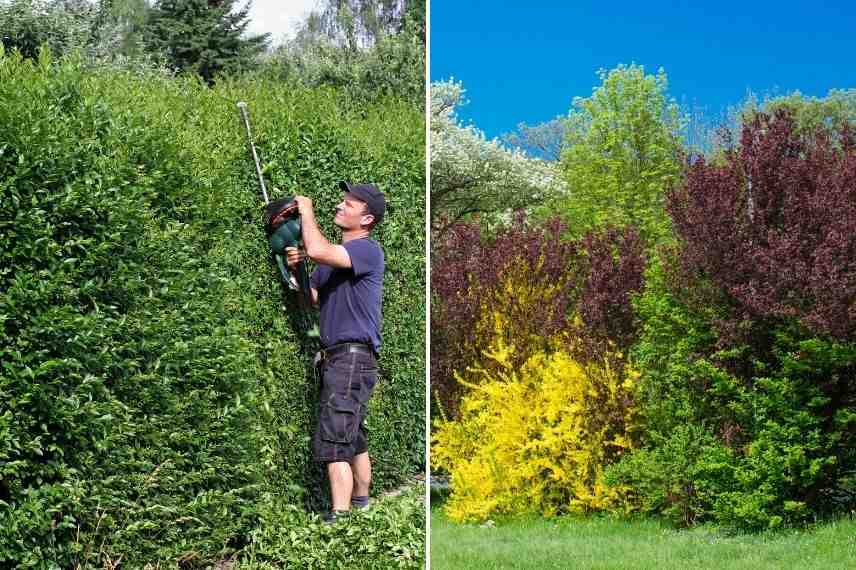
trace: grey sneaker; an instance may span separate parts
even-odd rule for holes
[[[350,516],[350,511],[341,511],[333,510],[323,516],[322,520],[323,524],[328,525],[332,525],[342,520],[347,520]]]

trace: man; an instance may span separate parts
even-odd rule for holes
[[[300,216],[306,255],[318,265],[310,277],[312,302],[320,305],[321,372],[322,376],[319,421],[313,440],[313,453],[316,460],[325,463],[331,488],[332,512],[325,518],[329,523],[349,514],[350,507],[363,508],[368,505],[371,470],[364,424],[368,401],[377,377],[377,359],[381,341],[381,303],[384,267],[384,254],[379,244],[370,238],[371,231],[383,218],[386,206],[384,195],[374,185],[340,182],[340,188],[346,193],[336,209],[334,222],[342,231],[342,244],[331,244],[318,229],[310,198],[296,196]],[[303,258],[297,248],[286,248],[288,263],[293,267]]]

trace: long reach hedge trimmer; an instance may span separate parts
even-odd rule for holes
[[[303,248],[301,225],[297,204],[292,197],[284,197],[270,202],[265,183],[263,173],[252,137],[246,102],[237,102],[246,130],[247,136],[265,208],[263,220],[267,240],[280,272],[281,279],[289,288],[296,291],[302,296],[301,311],[301,320],[308,336],[317,336],[317,328],[312,323],[308,312],[312,304],[309,277],[305,260],[300,262],[292,273],[284,260],[286,247]]]

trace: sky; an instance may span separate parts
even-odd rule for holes
[[[295,25],[304,19],[306,15],[318,5],[318,0],[253,0],[249,16],[251,21],[246,31],[251,34],[258,34],[270,32],[273,45],[281,44],[284,38],[293,36]],[[236,5],[244,6],[244,2],[239,1]]]
[[[757,94],[783,94],[797,90],[810,96],[825,96],[831,88],[856,88],[856,2],[776,0],[698,2],[650,0],[646,2],[566,1],[474,1],[430,0],[430,80],[462,80],[468,102],[458,115],[493,137],[515,130],[517,123],[537,124],[568,113],[574,96],[587,97],[598,84],[597,69],[610,69],[621,63],[643,65],[650,74],[663,67],[669,79],[669,94],[682,104],[700,109],[709,120],[721,117],[728,107],[744,100],[749,90]]]

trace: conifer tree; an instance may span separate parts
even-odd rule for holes
[[[198,74],[210,84],[218,72],[234,72],[252,67],[255,57],[266,49],[270,34],[242,37],[249,22],[248,15],[251,3],[238,10],[234,10],[235,0],[159,0],[153,7],[146,27],[145,40],[148,51],[154,51],[162,54],[174,69]]]

